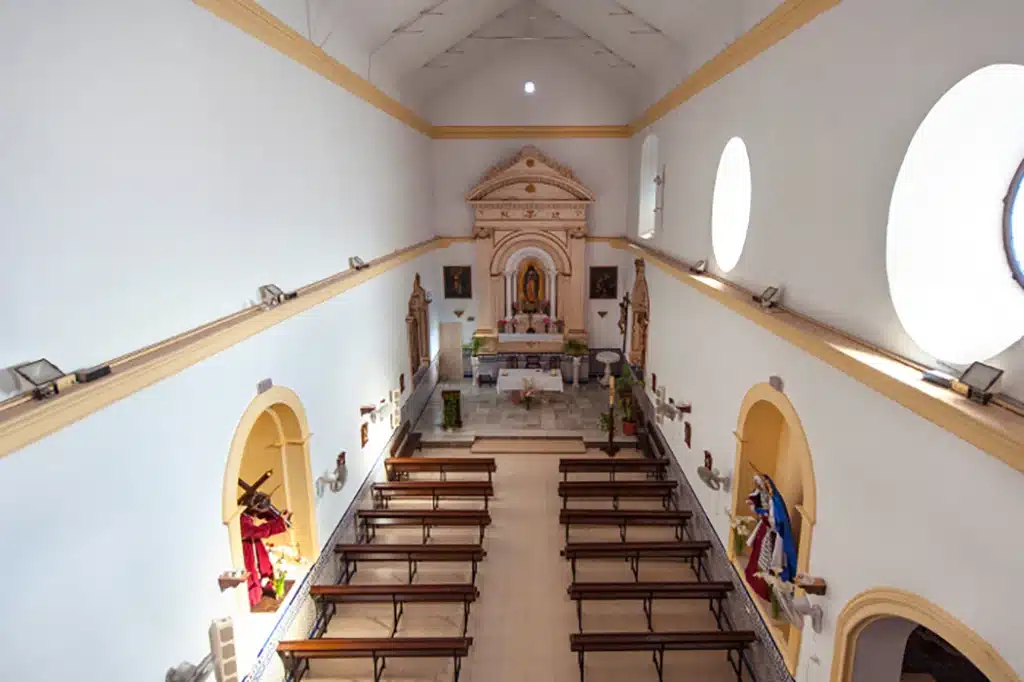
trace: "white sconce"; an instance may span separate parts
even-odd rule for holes
[[[721,475],[718,469],[713,467],[713,459],[710,451],[704,450],[704,465],[697,469],[698,476],[705,485],[710,489],[715,491],[722,490],[728,491],[730,481],[730,477]]]
[[[334,493],[339,492],[344,486],[347,479],[346,454],[343,450],[337,457],[334,471],[322,475],[316,479],[315,484],[317,497],[321,498],[327,489]]]

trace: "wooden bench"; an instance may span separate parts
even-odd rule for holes
[[[568,458],[559,459],[559,471],[563,476],[563,480],[568,480],[569,473],[608,473],[610,480],[614,481],[616,473],[643,473],[660,480],[665,479],[668,466],[667,460],[662,460],[646,458],[641,459],[611,458],[582,458],[578,459]]]
[[[582,621],[582,605],[584,601],[618,601],[641,600],[649,631],[653,631],[653,603],[655,599],[680,600],[707,599],[709,603],[709,609],[714,616],[719,629],[723,629],[723,601],[732,591],[734,587],[731,582],[698,582],[596,583],[572,583],[568,589],[569,596],[576,602],[576,606],[579,631],[583,632]]]
[[[408,477],[409,473],[439,473],[441,481],[445,481],[448,473],[486,473],[488,477],[488,482],[492,482],[492,476],[496,469],[496,460],[492,457],[476,457],[454,458],[430,457],[392,457],[385,460],[385,466],[389,480],[401,480]]]
[[[665,651],[698,651],[717,650],[726,651],[729,662],[737,676],[737,681],[742,682],[745,651],[757,639],[753,631],[694,631],[689,632],[635,633],[591,633],[570,635],[570,649],[577,654],[580,673],[580,681],[584,682],[585,666],[584,655],[588,652],[651,652],[659,682],[663,682],[663,664]],[[738,653],[738,661],[734,663],[733,652]]]
[[[571,525],[596,526],[615,526],[619,528],[621,541],[626,541],[628,526],[639,526],[674,527],[676,539],[682,539],[688,523],[692,516],[692,512],[685,510],[620,510],[579,509],[561,509],[559,521],[565,526],[565,542],[569,543],[569,533]]]
[[[406,603],[428,603],[432,604],[459,603],[463,604],[463,637],[467,631],[471,605],[479,596],[479,590],[471,584],[387,585],[373,584],[375,585],[313,585],[309,591],[317,606],[317,626],[314,631],[313,638],[320,637],[326,630],[337,609],[337,604],[350,603],[393,604],[393,627],[391,633],[392,638],[396,635]]]
[[[678,482],[672,481],[561,481],[558,487],[558,493],[563,503],[563,509],[567,508],[568,500],[574,498],[583,499],[608,498],[612,499],[614,509],[618,509],[619,499],[660,499],[664,508],[669,509],[674,494],[678,486]]]
[[[456,499],[479,498],[484,500],[484,509],[489,509],[489,499],[493,494],[493,486],[491,482],[475,481],[394,481],[396,482],[375,483],[370,487],[375,508],[388,508],[388,502],[394,498],[431,499],[433,509],[438,509],[440,499]]]
[[[491,524],[491,517],[488,511],[482,510],[358,510],[357,515],[357,542],[372,542],[376,537],[376,529],[382,527],[403,527],[418,526],[422,527],[422,540],[425,545],[431,537],[431,529],[435,527],[479,527],[479,542],[483,543],[485,527]]]
[[[639,562],[641,558],[658,559],[680,559],[688,562],[699,580],[708,573],[703,561],[712,544],[708,541],[666,541],[662,542],[621,542],[599,543],[568,543],[560,554],[571,562],[572,581],[576,583],[576,565],[578,560],[611,559],[625,559],[629,561],[635,582],[639,582]]]
[[[292,682],[299,682],[308,670],[312,659],[372,659],[374,670],[374,682],[380,682],[388,658],[452,658],[454,662],[454,682],[458,681],[461,669],[461,660],[466,656],[473,641],[471,637],[418,637],[414,638],[325,638],[284,641],[278,642],[277,651],[284,664],[286,676]]]
[[[479,562],[486,556],[486,552],[480,545],[458,544],[429,545],[375,544],[339,544],[335,546],[335,551],[342,563],[342,570],[338,580],[339,584],[348,584],[358,569],[358,561],[386,562],[403,561],[408,563],[408,576],[410,585],[417,572],[419,562],[438,562],[443,563],[472,562],[472,576],[471,583],[475,584]]]

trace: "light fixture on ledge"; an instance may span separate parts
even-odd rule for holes
[[[983,405],[989,403],[993,396],[993,388],[1004,373],[1002,369],[993,367],[980,362],[973,362],[959,379],[952,383],[952,389],[972,401]]]
[[[349,267],[358,271],[362,270],[370,266],[361,259],[362,258],[356,257],[351,257],[348,259]]]
[[[701,275],[705,274],[707,271],[707,261],[702,259],[688,269],[692,274]]]
[[[603,319],[607,316],[608,312],[609,311],[603,310],[599,311],[598,312],[599,317]]]
[[[780,287],[769,286],[759,295],[753,296],[753,300],[760,305],[761,309],[768,309],[776,307],[778,305],[780,297]]]
[[[32,394],[35,399],[42,400],[57,395],[59,391],[58,380],[66,376],[59,368],[45,358],[13,367],[14,372],[33,386]]]
[[[729,489],[730,477],[721,475],[718,469],[713,467],[713,459],[710,451],[704,450],[704,465],[697,468],[697,472],[698,476],[705,485],[710,489],[716,491]]]
[[[340,491],[344,486],[347,479],[346,456],[346,452],[342,451],[337,457],[334,471],[330,471],[318,477],[315,482],[316,494],[317,498],[321,498],[327,490],[335,493]]]
[[[454,314],[457,318],[461,318],[465,311],[461,309],[457,310],[453,310]]]
[[[277,286],[273,284],[267,284],[259,287],[258,291],[260,303],[264,308],[270,308],[276,306],[290,298],[294,298],[294,294],[290,295],[286,294]]]

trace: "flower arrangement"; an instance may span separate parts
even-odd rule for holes
[[[508,320],[504,318],[498,320],[497,325],[498,323],[499,332],[504,332],[506,327],[508,323]]]
[[[757,572],[755,576],[765,581],[771,589],[771,617],[776,620],[781,619],[781,606],[779,601],[780,597],[792,600],[794,595],[795,585],[783,581],[771,572]]]
[[[531,408],[532,401],[536,394],[536,389],[534,383],[531,379],[525,378],[523,380],[523,389],[520,395],[522,401],[525,405],[527,410]]]
[[[742,555],[745,544],[756,526],[757,519],[750,516],[734,516],[730,515],[730,526],[733,530],[734,550],[734,554],[737,558]]]
[[[550,331],[551,319],[548,315],[543,318],[543,323],[545,328],[545,332],[549,332]]]

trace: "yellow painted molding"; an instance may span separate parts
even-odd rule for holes
[[[621,237],[608,242],[653,264],[666,273],[752,322],[837,369],[938,426],[997,458],[1018,471],[1024,472],[1024,417],[997,405],[981,406],[952,392],[921,381],[921,370],[908,362],[856,338],[781,307],[767,313],[752,301],[753,293],[727,281],[708,275],[695,275],[689,272],[688,265],[660,251]]]
[[[693,97],[746,64],[820,15],[838,5],[842,0],[786,0],[754,27],[699,68],[685,80],[628,125],[634,135],[651,125]]]
[[[433,126],[431,136],[435,139],[584,139],[629,139],[632,134],[628,125],[562,126],[482,126]]]
[[[256,0],[192,0],[197,4],[284,55],[317,73],[350,93],[423,134],[430,135],[432,130],[431,124],[411,109],[394,99],[338,61],[262,7]]]
[[[966,657],[992,682],[1021,682],[1021,678],[991,645],[953,615],[936,605],[913,593],[889,587],[880,587],[863,592],[849,601],[840,613],[837,621],[830,682],[852,682],[854,663],[858,637],[870,624],[880,619],[894,617],[918,623],[941,637]]]
[[[255,306],[111,361],[112,374],[92,383],[72,386],[55,397],[42,401],[36,401],[27,395],[0,403],[0,459],[155,383],[178,373],[228,348],[433,250],[449,246],[454,240],[436,237],[369,262],[367,268],[359,271],[347,270],[299,289],[298,297],[268,310]]]

